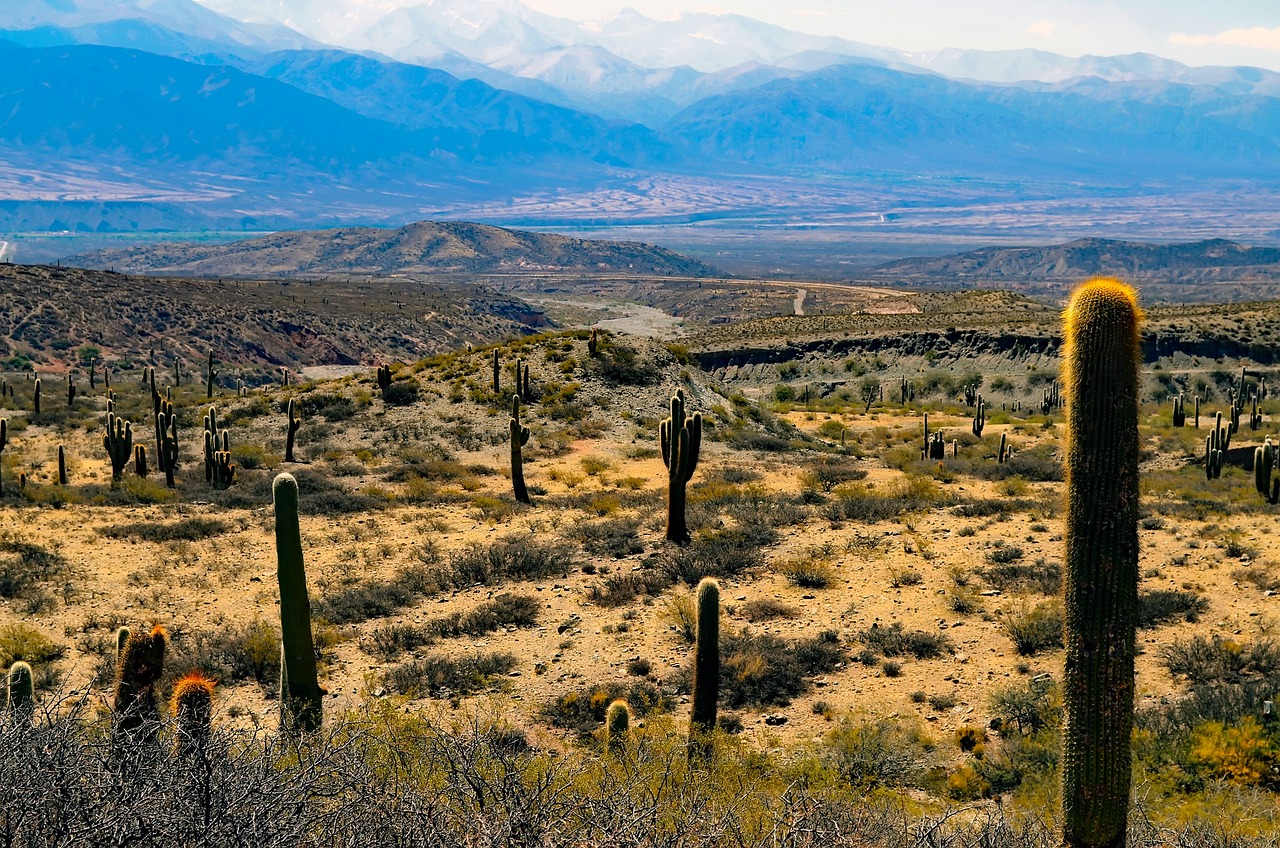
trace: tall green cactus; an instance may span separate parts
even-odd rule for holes
[[[0,418],[0,496],[3,496],[3,451],[7,445],[8,433],[8,418]]]
[[[210,400],[213,396],[213,392],[215,381],[219,373],[214,367],[214,352],[211,348],[208,355],[206,373],[206,398]]]
[[[7,712],[18,720],[30,723],[34,717],[35,699],[33,673],[30,665],[22,660],[12,663],[6,677],[6,701],[5,705]]]
[[[67,379],[67,409],[72,410],[77,391],[76,387],[73,381],[72,375],[68,372]]]
[[[135,631],[129,633],[123,647],[118,654],[113,707],[113,731],[118,734],[132,734],[157,722],[156,689],[161,677],[168,634],[163,627],[156,626],[146,633]]]
[[[390,366],[386,364],[377,367],[377,382],[385,402],[387,391],[392,382],[392,376]]]
[[[67,469],[65,449],[63,445],[59,444],[57,454],[57,463],[58,485],[65,486],[69,484]]]
[[[705,751],[705,742],[700,746],[698,739],[714,731],[716,724],[719,689],[720,666],[719,647],[719,584],[712,578],[704,578],[697,587],[696,600],[697,618],[691,717],[690,722],[691,754],[700,748]]]
[[[660,423],[660,444],[663,461],[668,470],[668,507],[666,540],[685,545],[690,539],[685,514],[686,487],[696,469],[699,458],[702,433],[702,417],[700,412],[688,418],[685,412],[685,400],[683,391],[678,389],[670,401],[670,416]]]
[[[500,367],[499,350],[495,347],[492,357],[492,391],[496,394],[500,392]]]
[[[509,428],[511,475],[515,499],[519,502],[527,504],[531,502],[525,483],[523,474],[522,447],[527,443],[530,436],[530,429],[520,423],[520,400],[518,395],[513,395],[511,416],[509,420]]]
[[[296,436],[302,422],[301,417],[294,398],[290,398],[287,405],[287,433],[285,461],[290,463],[294,462],[294,448]]]
[[[1138,406],[1141,313],[1134,290],[1116,280],[1093,280],[1076,289],[1065,315],[1065,378],[1068,402],[1066,437],[1065,628],[1064,708],[1062,773],[1063,835],[1067,848],[1123,848],[1130,794],[1138,572],[1139,459]]]
[[[33,393],[33,411],[36,416],[39,416],[41,412],[41,381],[39,377],[37,377],[34,382]]]
[[[280,695],[283,728],[305,731],[318,729],[322,721],[323,693],[318,682],[315,653],[298,512],[298,484],[292,475],[283,472],[274,479],[273,489],[282,639]]]
[[[145,445],[136,445],[134,449],[134,458],[135,474],[139,477],[144,479],[148,477],[148,468],[146,448]]]
[[[169,413],[162,412],[157,415],[157,434],[160,441],[158,463],[162,468],[166,477],[166,485],[170,488],[176,488],[175,474],[178,463],[177,418],[171,403],[165,402]]]
[[[124,470],[129,460],[133,455],[133,438],[131,423],[109,411],[107,417],[106,432],[103,437],[103,444],[111,462],[113,487],[122,480]]]
[[[977,398],[974,415],[972,421],[971,428],[973,435],[980,438],[984,429],[986,420],[986,406],[984,398],[979,394]]]

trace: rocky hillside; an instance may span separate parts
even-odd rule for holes
[[[480,285],[400,279],[367,280],[357,283],[314,281],[182,279],[129,276],[117,273],[41,266],[0,265],[0,359],[19,368],[29,361],[43,370],[61,370],[77,361],[83,348],[97,348],[106,360],[121,363],[149,358],[169,369],[176,358],[195,371],[213,348],[228,380],[234,367],[243,378],[275,372],[278,367],[367,364],[382,359],[412,359],[468,345],[527,334],[548,323],[540,309]]]
[[[224,245],[188,244],[143,245],[130,248],[104,250],[72,257],[67,263],[89,268],[112,268],[126,272],[226,276],[419,273],[435,272],[498,273],[508,271],[605,271],[654,275],[721,276],[714,268],[669,250],[641,243],[585,240],[554,234],[527,232],[465,222],[417,222],[395,230],[366,227],[308,231],[288,231]]]
[[[892,262],[875,269],[875,276],[899,280],[936,279],[951,282],[959,278],[986,280],[1021,281],[1066,279],[1074,282],[1089,276],[1112,275],[1135,281],[1158,279],[1164,282],[1189,282],[1262,278],[1272,280],[1280,278],[1280,248],[1253,247],[1222,239],[1172,244],[1160,244],[1093,238],[1084,238],[1057,245],[1022,247],[991,247],[942,257],[910,258]]]

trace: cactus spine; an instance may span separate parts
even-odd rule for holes
[[[698,585],[696,597],[697,617],[691,717],[690,721],[691,755],[698,747],[696,739],[713,731],[716,725],[720,670],[719,645],[719,584],[712,578],[704,578]]]
[[[663,461],[668,470],[668,509],[666,539],[679,544],[686,544],[690,539],[685,517],[686,486],[695,471],[699,458],[702,433],[702,413],[696,413],[691,417],[686,417],[684,392],[678,389],[670,401],[670,417],[660,423],[660,444]]]
[[[124,469],[133,453],[133,438],[131,423],[116,415],[112,412],[108,412],[107,419],[106,432],[103,437],[103,444],[111,462],[113,486],[122,480]]]
[[[27,662],[17,661],[12,664],[6,678],[6,710],[12,716],[28,724],[33,720],[35,704],[34,684],[32,668]]]
[[[1140,311],[1135,291],[1116,280],[1093,280],[1076,289],[1065,315],[1065,369],[1068,401],[1066,444],[1065,643],[1063,755],[1063,839],[1068,848],[1124,848],[1131,775],[1130,743],[1133,720],[1135,636],[1139,551],[1137,527],[1139,504],[1138,372]]]
[[[113,730],[118,734],[131,734],[157,721],[156,687],[162,675],[167,633],[161,626],[155,626],[147,633],[129,632],[117,660],[113,714]]]
[[[283,727],[303,731],[318,730],[322,717],[322,691],[318,682],[298,512],[298,484],[292,475],[283,472],[274,479],[273,489],[282,639],[280,695]]]
[[[294,447],[296,434],[302,423],[295,399],[290,398],[287,405],[287,437],[286,444],[285,461],[290,463],[294,462]]]
[[[515,499],[519,502],[527,504],[531,503],[524,480],[522,464],[522,448],[528,441],[530,434],[529,428],[520,423],[520,400],[518,395],[513,395],[511,416],[509,422],[511,473]]]
[[[610,751],[619,752],[625,749],[630,723],[630,710],[626,699],[616,699],[607,707],[605,725],[606,745]]]
[[[181,757],[200,753],[205,749],[211,730],[212,705],[215,682],[198,671],[194,671],[181,678],[175,685],[170,704],[170,712],[176,723],[175,734],[175,753]]]

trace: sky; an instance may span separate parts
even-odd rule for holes
[[[1031,47],[1069,55],[1148,52],[1196,65],[1253,65],[1280,70],[1280,0],[983,0],[620,0],[524,0],[529,6],[546,13],[579,20],[602,18],[630,6],[651,17],[668,17],[686,11],[741,14],[800,31],[839,36],[874,45],[916,51],[955,47],[995,50]],[[423,0],[378,0],[405,5]]]

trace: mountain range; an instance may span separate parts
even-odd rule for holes
[[[1280,172],[1280,74],[1253,68],[1193,68],[1155,56],[1069,57],[1036,51],[945,51],[917,54],[791,31],[737,15],[692,14],[661,21],[630,11],[588,24],[545,15],[514,0],[436,0],[394,10],[345,0],[9,0],[0,27],[0,162],[0,231],[321,227],[467,216],[471,209],[505,222],[625,222],[639,215],[802,215],[808,199],[858,180],[859,215],[888,194],[900,205],[1004,200],[1028,196],[1108,197],[1118,191],[1167,192],[1188,185],[1271,185]],[[776,213],[781,191],[794,206]]]

